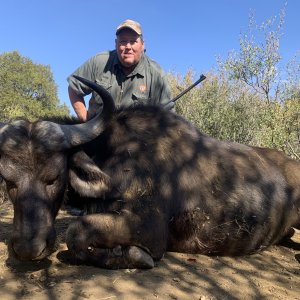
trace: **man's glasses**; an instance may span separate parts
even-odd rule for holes
[[[123,46],[128,46],[126,45],[130,44],[130,46],[132,46],[136,44],[137,43],[138,43],[139,38],[135,39],[127,40],[117,40],[118,44],[118,45]]]

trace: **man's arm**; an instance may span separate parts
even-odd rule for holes
[[[165,108],[166,109],[174,111],[174,102],[172,102],[172,96],[171,89],[170,85],[168,81],[167,75],[161,67],[154,61],[147,56],[145,57],[148,59],[150,72],[152,77],[151,89],[151,93],[150,98],[152,99],[152,103],[155,104],[159,104]]]
[[[69,85],[68,90],[70,101],[75,112],[80,120],[84,122],[87,120],[87,111],[84,99],[84,97],[82,96],[77,95],[75,91],[74,91]]]
[[[163,75],[161,79],[161,84],[162,84],[160,96],[160,103],[164,108],[168,110],[175,111],[174,106],[175,104],[172,100],[171,102],[172,97],[171,93],[171,89],[166,75]]]

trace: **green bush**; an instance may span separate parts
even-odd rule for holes
[[[299,118],[300,100],[290,100],[281,104],[275,101],[267,101],[251,91],[243,82],[233,82],[220,75],[206,74],[207,79],[176,102],[175,109],[177,113],[188,119],[204,133],[219,139],[231,141],[257,146],[273,148],[285,151],[289,155],[296,157],[300,154],[299,144],[300,126],[300,116]],[[188,86],[194,81],[194,76],[192,71],[188,71],[183,79],[173,73],[169,75],[173,94],[175,95]]]

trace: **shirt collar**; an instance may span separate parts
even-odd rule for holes
[[[138,74],[144,77],[146,72],[145,69],[145,56],[143,53],[139,62],[133,71],[133,72],[126,76],[134,76]],[[122,68],[119,60],[117,54],[116,49],[115,51],[115,55],[113,65],[119,69],[120,70],[122,70]]]

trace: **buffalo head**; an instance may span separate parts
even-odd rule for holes
[[[25,120],[16,120],[0,125],[0,174],[6,183],[8,193],[14,208],[13,232],[11,242],[12,252],[21,260],[31,260],[42,259],[52,252],[56,236],[54,226],[54,220],[62,203],[66,187],[68,174],[67,165],[67,154],[70,149],[92,140],[102,132],[105,123],[114,109],[114,103],[109,93],[99,85],[92,86],[103,99],[104,105],[103,111],[93,119],[83,124],[69,125],[62,125],[48,121],[39,121],[32,123]]]

